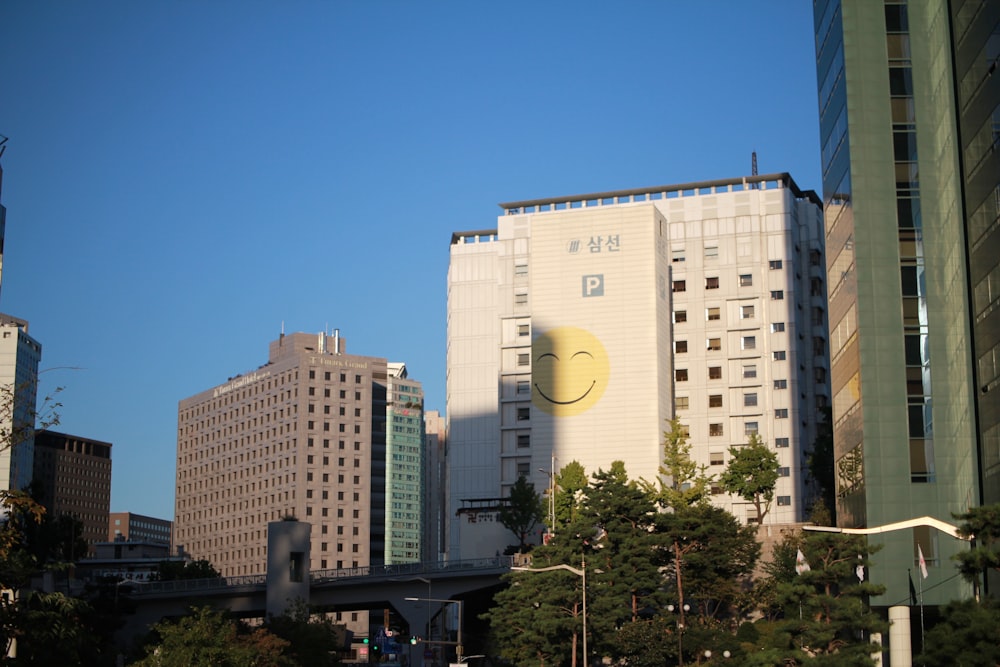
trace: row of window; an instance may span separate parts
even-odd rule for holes
[[[686,261],[686,248],[672,248],[671,255],[671,259],[673,263],[681,263]],[[719,253],[719,249],[717,245],[704,246],[704,258],[710,260],[718,259]],[[776,260],[769,260],[769,270],[779,270],[783,268],[783,260],[778,259]]]
[[[745,379],[753,379],[757,377],[757,368],[756,364],[744,364],[742,371],[742,377]],[[674,378],[676,382],[687,382],[689,379],[689,371],[685,368],[677,368],[674,373]],[[709,366],[709,379],[722,379],[722,370],[721,366]],[[773,389],[780,390],[787,389],[788,385],[787,379],[777,379],[773,381]]]
[[[756,349],[756,336],[743,336],[741,339],[741,350],[752,350]],[[710,337],[706,339],[706,349],[710,351],[719,351],[722,349],[721,338],[717,337]],[[674,350],[676,354],[683,354],[689,351],[688,341],[684,340],[676,340],[674,344]],[[786,351],[775,351],[771,354],[774,361],[782,361],[786,359]]]
[[[686,279],[672,281],[670,290],[674,293],[687,292],[687,283]],[[719,281],[718,277],[706,277],[705,282],[705,290],[719,289]],[[784,300],[784,290],[770,290],[770,296],[771,300]],[[748,286],[752,285],[752,277],[750,274],[740,275],[740,286]]]
[[[689,402],[690,398],[686,396],[677,396],[674,400],[674,406],[676,411],[680,411],[689,409]],[[747,393],[743,395],[743,403],[744,407],[756,407],[758,404],[758,398],[757,393]],[[709,395],[709,408],[719,408],[723,407],[723,399],[722,395]],[[774,419],[788,419],[789,413],[787,408],[774,409]]]

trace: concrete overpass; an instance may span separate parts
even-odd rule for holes
[[[442,604],[406,601],[407,597],[459,600],[477,591],[499,585],[500,576],[511,570],[512,556],[498,556],[484,559],[360,567],[312,572],[309,576],[309,605],[312,610],[331,612],[390,608],[406,621],[412,633],[424,636],[430,620],[441,611]],[[265,618],[267,593],[266,575],[140,583],[132,584],[128,597],[136,612],[124,617],[125,625],[116,633],[120,643],[128,643],[143,636],[151,626],[164,618],[184,616],[191,607],[206,606],[226,610],[241,618]]]

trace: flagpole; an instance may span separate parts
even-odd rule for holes
[[[924,636],[925,632],[924,625],[924,610],[922,589],[922,585],[923,577],[918,577],[919,585],[920,618],[921,620],[921,652],[923,653],[925,649],[924,644]]]

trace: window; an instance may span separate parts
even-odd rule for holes
[[[788,419],[788,408],[783,408],[781,409],[775,409],[774,414],[776,419]]]
[[[743,435],[753,435],[758,432],[757,429],[757,422],[746,422],[743,426]]]
[[[518,353],[517,356],[517,366],[529,366],[530,355],[527,353]]]
[[[787,466],[781,466],[778,470],[778,477],[787,477],[792,473]]]
[[[526,380],[519,380],[516,384],[516,388],[517,394],[526,394],[530,393],[530,382]]]
[[[710,455],[710,465],[715,466],[724,464],[724,452],[711,452]]]
[[[770,298],[773,300],[783,300],[784,296],[783,291],[779,290],[774,290],[770,292]]]
[[[746,350],[752,350],[756,348],[756,340],[755,336],[743,336],[741,339],[741,349]]]
[[[719,320],[721,319],[720,307],[711,307],[706,309],[706,317],[708,321]]]
[[[676,280],[672,282],[672,292],[676,293],[679,292],[686,292],[686,280]]]
[[[790,500],[790,496],[777,496],[777,506],[790,506],[791,504]]]
[[[518,324],[517,327],[517,334],[519,337],[528,336],[530,333],[530,328],[528,324]]]
[[[757,393],[753,392],[744,394],[743,399],[743,403],[745,407],[756,407],[758,403]]]
[[[782,322],[771,323],[771,332],[774,333],[785,332],[785,324]]]
[[[718,407],[722,407],[722,395],[709,395],[709,408]]]
[[[686,353],[688,350],[688,344],[686,340],[679,340],[675,342],[675,353]]]
[[[528,421],[530,418],[530,408],[525,407],[521,408],[517,408],[516,413],[516,417],[517,421]]]
[[[682,248],[678,249],[672,249],[672,262],[676,263],[685,261],[685,250]]]
[[[753,283],[752,278],[752,274],[739,274],[739,286],[744,287],[752,286]]]
[[[528,477],[530,474],[530,463],[526,462],[519,462],[517,465],[517,471],[518,477]]]
[[[514,301],[515,305],[526,305],[528,302],[528,297],[527,293],[516,293],[514,297]]]
[[[774,361],[782,361],[786,360],[786,351],[775,351],[772,356]]]
[[[722,379],[722,370],[721,366],[710,366],[708,370],[709,370],[709,379]]]
[[[724,493],[724,488],[717,484],[712,484],[710,491],[711,495],[720,495]]]
[[[740,307],[740,315],[741,319],[754,319],[755,315],[754,305],[745,305]]]
[[[825,368],[815,368],[814,370],[815,384],[826,384],[827,372]]]
[[[514,275],[520,277],[527,276],[528,272],[528,266],[525,264],[516,264],[514,268]]]
[[[769,270],[775,270],[782,269],[783,265],[783,261],[779,259],[780,260],[769,260]]]
[[[688,381],[688,369],[675,369],[675,382],[684,382]]]
[[[687,322],[687,315],[686,311],[674,311],[674,323],[683,323]]]
[[[825,339],[821,337],[813,337],[813,354],[816,356],[824,356],[826,352],[826,346]]]
[[[689,407],[689,397],[675,397],[674,404],[675,411],[683,410],[687,410]]]
[[[743,367],[743,379],[753,379],[757,377],[757,369],[756,364],[744,364]]]
[[[705,288],[708,289],[719,289],[719,277],[706,277]]]
[[[707,342],[707,349],[709,350],[716,351],[721,350],[721,338],[709,338]]]
[[[706,246],[704,249],[704,255],[706,259],[718,259],[718,246]]]
[[[779,380],[774,380],[773,387],[776,390],[782,390],[787,389],[787,379],[777,379]]]
[[[722,436],[724,432],[722,423],[711,423],[709,426],[709,435],[713,437]]]
[[[517,434],[517,448],[526,448],[530,446],[530,434]]]

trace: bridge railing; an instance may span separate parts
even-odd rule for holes
[[[404,577],[415,578],[425,575],[447,575],[451,573],[484,570],[509,569],[513,563],[511,556],[497,556],[488,558],[419,563],[407,563],[321,570],[310,572],[310,585],[361,578],[386,579]],[[132,585],[131,595],[135,596],[232,590],[238,588],[260,589],[266,587],[266,574],[257,574],[204,579],[184,579],[138,583]]]

